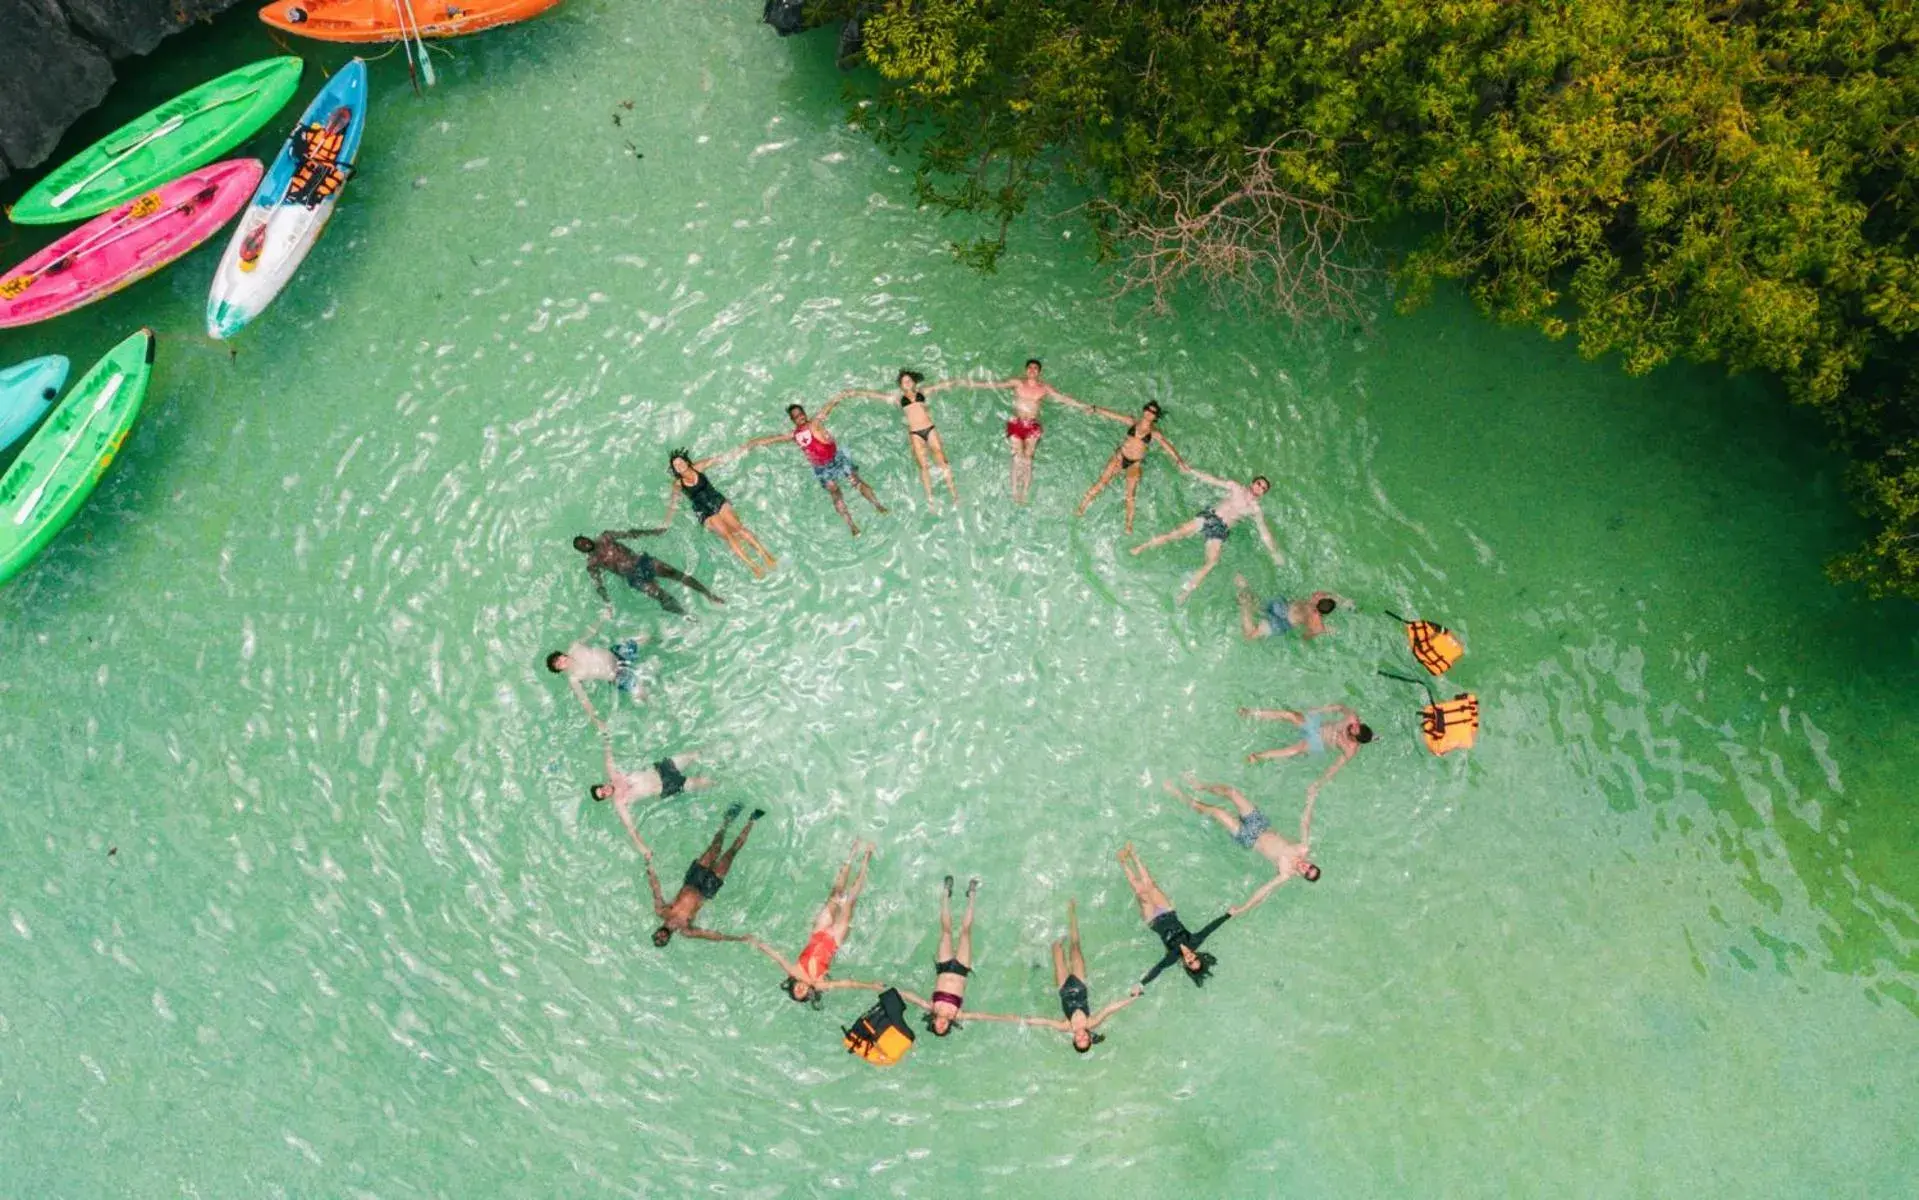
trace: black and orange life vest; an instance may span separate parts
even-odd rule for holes
[[[897,1064],[914,1045],[914,1036],[905,1019],[905,1002],[896,988],[890,988],[880,994],[875,1004],[854,1025],[843,1030],[844,1043],[848,1051],[876,1065],[889,1066]]]
[[[337,169],[339,156],[344,146],[345,133],[328,131],[324,126],[309,125],[302,162],[288,184],[288,197],[301,196],[313,182],[316,175],[323,172],[310,198],[314,203],[325,199],[339,190],[346,178],[345,173]]]
[[[1441,625],[1423,620],[1410,621],[1394,613],[1387,614],[1405,625],[1408,644],[1415,659],[1433,676],[1442,676],[1464,656],[1465,648],[1456,635]]]
[[[1442,756],[1454,750],[1467,749],[1474,745],[1480,725],[1479,705],[1476,696],[1462,692],[1450,700],[1435,700],[1420,710],[1421,735],[1426,746],[1435,756]]]

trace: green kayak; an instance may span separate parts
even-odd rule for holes
[[[51,224],[87,218],[103,213],[153,187],[210,162],[247,139],[286,104],[298,86],[303,66],[299,57],[282,56],[251,63],[190,90],[125,125],[55,169],[18,200],[8,214],[18,224]]]
[[[0,482],[0,584],[10,580],[52,540],[80,508],[114,458],[142,406],[150,378],[155,343],[153,331],[144,328],[115,347],[87,372],[24,448]]]

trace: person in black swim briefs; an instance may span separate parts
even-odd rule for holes
[[[763,809],[754,809],[734,841],[722,851],[731,822],[739,815],[742,805],[734,804],[727,809],[721,826],[706,849],[688,868],[680,888],[670,904],[665,898],[653,864],[653,852],[630,826],[628,830],[643,856],[648,883],[653,897],[654,909],[663,923],[652,935],[652,944],[663,949],[676,933],[707,940],[744,942],[749,940],[747,935],[723,934],[698,927],[693,922],[704,903],[718,894],[737,854],[746,842],[756,820],[765,814]]]
[[[777,566],[777,561],[744,525],[728,500],[711,482],[705,473],[713,466],[743,454],[744,447],[695,462],[685,449],[674,450],[669,457],[669,469],[674,481],[661,526],[668,526],[683,496],[699,522],[722,541],[749,569],[757,580]]]
[[[1165,947],[1165,955],[1140,981],[1142,987],[1150,983],[1167,968],[1179,964],[1196,986],[1203,986],[1217,960],[1213,955],[1200,952],[1200,946],[1231,917],[1230,913],[1222,914],[1196,932],[1189,931],[1181,921],[1169,898],[1156,884],[1131,843],[1127,843],[1116,856],[1139,903],[1143,920]]]
[[[595,801],[611,801],[622,823],[637,846],[643,847],[631,815],[632,806],[638,802],[656,798],[664,800],[688,791],[696,791],[712,786],[714,781],[706,776],[688,776],[685,772],[699,760],[697,752],[683,752],[663,757],[651,765],[634,772],[621,772],[615,763],[610,739],[602,735],[606,781],[592,786],[588,791]]]
[[[571,541],[574,548],[587,556],[586,569],[601,600],[610,602],[603,575],[610,572],[656,600],[664,609],[675,614],[684,614],[684,607],[660,587],[656,580],[662,578],[674,581],[700,594],[713,603],[725,603],[700,581],[672,565],[624,545],[619,539],[642,536],[655,536],[666,531],[664,527],[602,531],[596,539],[581,534]]]
[[[1259,887],[1245,903],[1227,909],[1229,915],[1237,917],[1260,905],[1271,892],[1294,877],[1316,883],[1321,876],[1320,868],[1310,860],[1310,829],[1316,795],[1308,795],[1296,844],[1272,829],[1266,815],[1237,789],[1225,784],[1202,784],[1188,774],[1187,785],[1227,800],[1232,809],[1206,803],[1169,780],[1164,784],[1166,790],[1199,813],[1214,819],[1229,832],[1235,844],[1260,854],[1273,866],[1274,876]]]
[[[1090,1013],[1086,963],[1081,946],[1075,901],[1068,900],[1069,931],[1066,939],[1054,941],[1051,948],[1060,1005],[1064,1019],[1033,1017],[1020,1018],[1022,1024],[1052,1028],[1069,1033],[1075,1050],[1080,1053],[1087,1053],[1104,1038],[1095,1031],[1110,1016],[1137,1000],[1143,993],[1143,985],[1136,984],[1125,998],[1108,1004],[1096,1013]]]
[[[1200,568],[1190,576],[1178,594],[1176,603],[1182,604],[1217,565],[1233,525],[1250,517],[1276,567],[1284,561],[1260,507],[1260,500],[1270,489],[1270,481],[1262,475],[1245,484],[1208,474],[1183,463],[1180,468],[1187,474],[1222,489],[1225,493],[1223,499],[1202,511],[1191,520],[1132,549],[1134,555],[1167,543],[1196,536],[1204,537],[1204,557]]]

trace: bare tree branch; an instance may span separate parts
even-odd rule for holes
[[[1306,138],[1296,133],[1234,155],[1220,155],[1200,166],[1174,169],[1158,186],[1152,199],[1131,207],[1097,200],[1092,207],[1110,221],[1117,262],[1113,271],[1114,299],[1143,294],[1156,314],[1171,313],[1175,294],[1188,283],[1200,284],[1216,307],[1242,306],[1295,321],[1366,318],[1371,310],[1366,297],[1377,276],[1345,194],[1337,190],[1322,198],[1291,186],[1284,168],[1289,142]]]

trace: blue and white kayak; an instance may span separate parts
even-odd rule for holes
[[[356,57],[334,75],[313,99],[244,210],[215,275],[207,307],[207,332],[215,339],[230,338],[260,314],[287,285],[325,227],[354,166],[365,126],[368,79],[364,62]]]
[[[50,407],[68,378],[71,364],[65,356],[50,355],[28,360],[0,371],[0,451],[7,450],[37,423]]]

